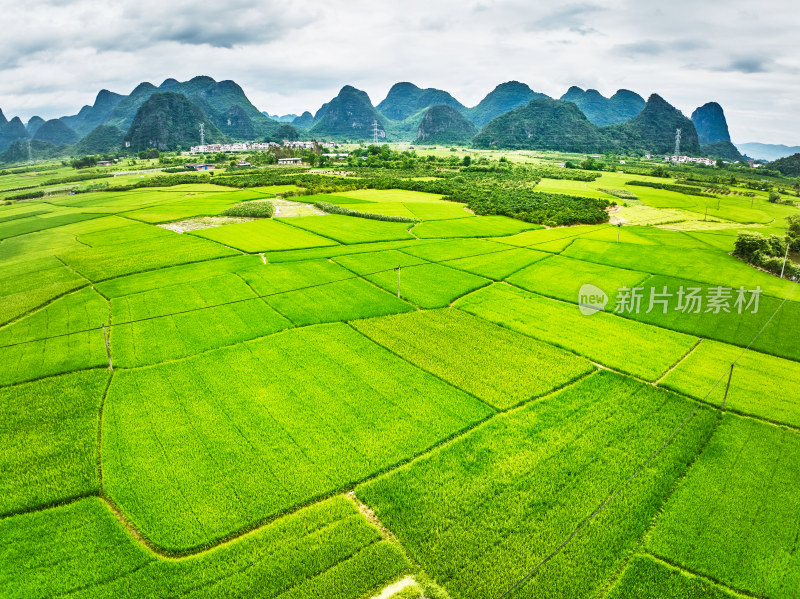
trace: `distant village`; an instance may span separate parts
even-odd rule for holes
[[[331,149],[336,148],[337,144],[331,142],[297,141],[284,140],[281,144],[274,142],[240,142],[225,144],[206,144],[191,147],[188,154],[200,154],[224,152],[238,152],[252,150],[268,150],[274,148],[301,150]],[[186,164],[185,168],[189,170],[205,171],[215,169],[215,165],[210,163]],[[284,157],[276,159],[279,165],[300,165],[303,159],[299,157]],[[332,159],[345,159],[350,155],[346,153],[322,153],[322,155]],[[251,166],[250,162],[240,161],[235,167],[246,168]]]
[[[284,140],[281,144],[274,142],[241,142],[226,144],[209,144],[194,146],[190,148],[189,153],[194,154],[198,154],[222,152],[235,152],[251,150],[268,150],[272,148],[280,148],[313,150],[317,147],[328,149],[335,148],[336,144],[331,142],[297,141]]]

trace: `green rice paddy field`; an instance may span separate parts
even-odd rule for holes
[[[478,216],[438,195],[398,190],[364,190],[297,197],[304,202],[327,202],[365,213],[414,219],[398,222],[329,214],[236,221],[219,216],[231,205],[297,191],[294,185],[241,189],[204,184],[55,196],[0,207],[0,598],[235,597],[368,599],[599,598],[796,598],[800,592],[800,297],[796,284],[754,269],[729,255],[737,230],[775,227],[792,208],[734,195],[716,200],[627,184],[633,175],[605,173],[594,183],[544,179],[539,190],[612,199],[603,189],[629,189],[639,196],[626,226],[599,225],[549,229],[501,216]],[[46,182],[46,175],[0,176],[0,188]],[[585,313],[587,284],[605,295],[603,309]],[[689,288],[705,302],[697,312],[679,304]],[[640,310],[625,309],[631,288],[640,290]],[[738,289],[746,300],[759,288],[758,303],[736,304]],[[728,229],[708,229],[707,213]]]

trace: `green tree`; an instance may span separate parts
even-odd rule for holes
[[[788,222],[787,237],[793,251],[800,251],[800,215],[792,215],[786,218]]]

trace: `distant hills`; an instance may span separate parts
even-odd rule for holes
[[[541,150],[549,149],[568,152],[602,152],[609,149],[609,144],[597,126],[593,125],[575,104],[546,98],[539,98],[531,101],[526,105],[506,113],[490,121],[473,140],[474,146],[482,148],[503,148]]]
[[[761,160],[773,161],[800,153],[800,146],[789,146],[777,144],[768,144],[752,142],[748,143],[736,144],[737,149],[744,154],[754,159]]]
[[[460,111],[466,110],[462,104],[446,91],[433,88],[422,89],[409,82],[401,82],[392,86],[385,99],[376,106],[377,110],[387,118],[396,121],[402,121],[415,114],[436,105],[445,105]]]
[[[200,144],[199,123],[204,125],[206,143],[220,143],[226,141],[225,137],[202,110],[184,95],[172,92],[164,92],[151,95],[145,103],[139,108],[125,137],[133,151],[139,151],[153,147],[165,150],[187,149],[191,146]]]
[[[493,90],[476,106],[466,111],[467,118],[476,126],[480,128],[499,116],[527,104],[532,100],[538,98],[547,98],[546,94],[535,92],[526,84],[515,81],[510,81],[499,85]]]
[[[418,127],[416,141],[421,144],[437,144],[448,145],[469,143],[478,131],[476,127],[456,109],[449,105],[439,104],[428,109],[423,116]]]
[[[786,176],[795,177],[800,176],[800,153],[796,153],[787,157],[783,157],[767,164],[766,168],[779,171]]]
[[[59,119],[51,119],[42,124],[38,129],[34,137],[35,140],[46,142],[57,146],[75,144],[79,139],[78,134],[72,129]]]
[[[528,105],[509,112],[493,120],[473,139],[474,144],[479,147],[489,147],[601,153],[639,150],[665,154],[673,152],[676,129],[682,129],[682,149],[689,154],[701,152],[694,124],[657,94],[652,94],[641,112],[627,122],[601,127],[593,124],[574,102],[541,98],[531,101]]]
[[[747,160],[732,143],[726,119],[723,108],[716,102],[710,102],[694,110],[691,119],[694,124],[698,134],[698,138],[703,150],[710,155],[724,160],[745,162]]]
[[[314,124],[309,130],[310,135],[317,137],[325,137],[351,140],[370,139],[374,137],[374,124],[376,124],[378,137],[381,141],[386,139],[385,120],[375,109],[366,93],[349,85],[345,85],[336,97],[322,107],[314,116]]]
[[[86,105],[76,114],[46,121],[38,116],[32,117],[26,127],[18,117],[8,121],[0,110],[0,154],[0,161],[9,162],[22,153],[27,160],[28,141],[32,141],[31,152],[37,156],[76,155],[118,152],[127,141],[133,150],[155,147],[161,150],[185,149],[200,143],[199,124],[204,123],[206,142],[266,139],[277,141],[279,135],[297,139],[297,133],[292,126],[269,118],[260,112],[249,100],[240,86],[232,81],[218,81],[206,76],[199,76],[183,82],[168,78],[158,86],[145,82],[138,84],[128,96],[101,89],[92,105]],[[25,147],[11,147],[18,141],[24,142]]]
[[[675,147],[676,130],[681,128],[681,154],[697,154],[701,152],[697,131],[691,120],[657,94],[652,94],[641,112],[629,121],[604,128],[605,135],[619,148],[644,150],[662,154],[673,154]]]
[[[586,116],[589,121],[595,125],[600,126],[612,125],[627,121],[638,115],[645,107],[646,103],[644,98],[632,91],[621,89],[608,99],[594,89],[584,90],[574,85],[559,99],[574,103]]]
[[[633,91],[622,89],[607,98],[596,90],[574,86],[556,100],[517,80],[499,84],[474,107],[467,107],[445,90],[402,82],[393,85],[383,100],[374,106],[367,93],[348,84],[314,113],[271,115],[254,107],[238,83],[199,76],[183,82],[169,78],[157,86],[144,81],[126,95],[101,89],[92,105],[83,106],[78,113],[49,121],[33,116],[26,125],[17,116],[9,120],[0,110],[0,162],[29,151],[44,156],[113,153],[127,143],[133,151],[150,147],[172,150],[199,144],[199,124],[204,123],[206,142],[244,140],[317,139],[331,141],[372,141],[376,123],[379,141],[402,141],[424,144],[473,144],[480,147],[542,149],[582,152],[644,152],[672,154],[676,128],[682,131],[681,153],[710,156],[730,161],[746,159],[731,142],[724,111],[718,103],[710,102],[695,110],[690,120],[656,93],[646,101]],[[772,160],[799,152],[800,148],[759,144],[741,144],[747,155]]]
[[[0,151],[4,151],[16,140],[22,138],[27,138],[28,134],[26,129],[19,117],[14,117],[10,122],[0,109]]]

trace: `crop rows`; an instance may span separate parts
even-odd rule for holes
[[[381,318],[357,321],[352,324],[358,330],[395,353],[444,380],[480,398],[499,409],[505,409],[519,403],[545,394],[591,371],[593,367],[586,361],[546,344],[491,324],[456,310],[438,310],[434,311],[421,311]]]
[[[153,542],[166,549],[183,550],[201,546],[267,517],[335,490],[419,452],[490,413],[487,406],[404,362],[343,324],[291,331],[177,362],[116,373],[107,398],[103,423],[104,487],[134,524]]]
[[[558,394],[494,418],[462,438],[384,476],[357,487],[356,494],[370,505],[384,524],[395,533],[414,559],[456,598],[497,597],[521,579],[580,525],[589,515],[621,486],[693,410],[693,405],[677,397],[614,374],[601,372]],[[700,410],[655,460],[596,519],[528,582],[522,591],[526,597],[593,597],[641,536],[677,478],[713,430],[714,417],[709,410]]]
[[[0,444],[4,449],[0,454],[0,515],[28,510],[97,491],[97,421],[99,408],[109,377],[107,370],[89,370],[59,376],[11,387],[0,388]]]
[[[261,219],[256,221],[235,224],[192,231],[192,235],[217,242],[247,252],[278,251],[332,245],[336,242],[274,220]]]
[[[336,214],[332,215],[297,217],[279,220],[284,220],[289,224],[343,244],[350,244],[409,239],[414,238],[408,233],[409,223],[403,223],[387,222],[356,218]]]
[[[697,339],[683,334],[631,321],[603,312],[587,316],[582,315],[575,305],[552,300],[505,285],[496,284],[464,297],[454,304],[458,308],[506,327],[579,354],[611,368],[652,381],[656,380],[683,357],[697,343]]]
[[[108,303],[96,292],[88,287],[60,298],[40,309],[0,330],[0,362],[5,366],[0,372],[0,385],[12,384],[45,376],[105,365],[107,361],[103,335],[99,330],[81,332],[91,328],[96,329],[102,324],[108,322],[109,312]]]
[[[743,352],[742,348],[705,339],[692,353],[664,378],[662,386],[721,406],[728,386],[729,368],[736,361],[730,380],[730,388],[727,395],[726,408],[800,428],[800,391],[795,383],[800,379],[800,363],[752,351]]]
[[[0,535],[5,541],[0,553],[0,585],[6,597],[42,598],[65,594],[80,599],[165,599],[178,596],[198,599],[256,595],[268,599],[315,599],[335,590],[337,599],[360,599],[375,592],[410,568],[407,560],[394,545],[382,540],[378,531],[363,518],[352,503],[342,497],[336,497],[275,521],[253,533],[200,555],[178,560],[161,558],[140,547],[105,505],[98,498],[90,498],[45,512],[22,515],[0,521]]]
[[[800,568],[798,532],[800,528],[800,499],[797,492],[797,474],[800,469],[800,437],[797,433],[749,419],[730,415],[725,418],[708,446],[668,501],[647,541],[648,550],[688,569],[752,594],[777,599],[795,597],[800,583]]]

